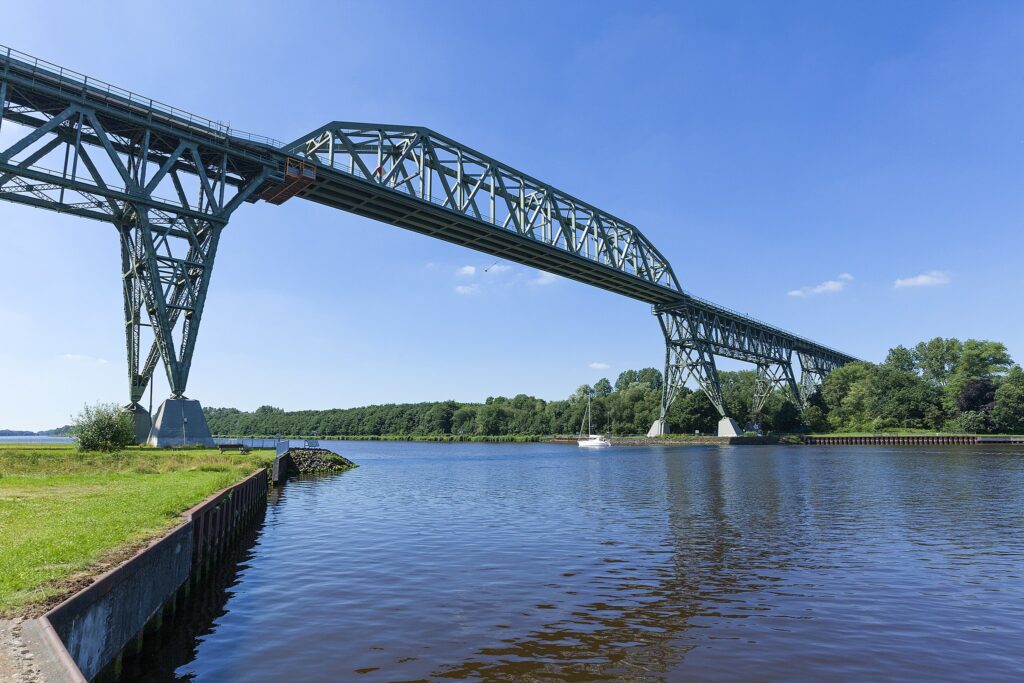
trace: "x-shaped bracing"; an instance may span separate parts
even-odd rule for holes
[[[276,169],[234,159],[228,150],[160,126],[133,125],[75,100],[58,110],[42,103],[34,107],[33,91],[20,92],[5,81],[0,86],[8,131],[12,121],[23,134],[0,153],[0,199],[112,223],[120,238],[126,343],[131,402],[139,403],[159,360],[163,361],[172,396],[183,397],[221,233],[231,215]],[[143,344],[143,328],[152,333],[146,349]]]

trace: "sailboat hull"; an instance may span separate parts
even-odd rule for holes
[[[600,435],[596,435],[592,433],[591,411],[591,399],[588,392],[587,408],[584,419],[587,425],[587,438],[584,439],[583,424],[581,424],[580,432],[578,442],[578,446],[587,448],[598,447],[606,447],[611,445],[609,439]]]

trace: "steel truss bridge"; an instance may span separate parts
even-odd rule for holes
[[[665,378],[660,418],[651,431],[664,434],[666,413],[684,383],[692,377],[726,417],[715,357],[734,358],[757,365],[757,381],[751,412],[758,415],[774,388],[783,387],[801,407],[828,373],[854,357],[685,293],[667,259],[633,224],[427,128],[334,121],[290,143],[247,134],[0,45],[0,199],[114,224],[120,239],[130,403],[139,436],[155,444],[208,439],[199,405],[175,418],[161,406],[154,425],[140,403],[159,361],[164,365],[173,401],[183,401],[220,237],[234,211],[246,202],[280,204],[294,196],[394,225],[595,286],[651,304],[666,340]]]

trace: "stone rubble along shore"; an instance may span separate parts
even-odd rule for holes
[[[327,449],[317,448],[293,448],[288,451],[297,470],[302,473],[343,472],[356,467],[356,464],[344,457]]]

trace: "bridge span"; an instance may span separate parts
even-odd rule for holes
[[[333,121],[290,143],[248,134],[0,45],[0,199],[110,223],[119,232],[129,387],[128,409],[135,413],[137,437],[152,444],[212,443],[198,402],[184,397],[220,236],[234,211],[245,202],[278,204],[301,198],[391,224],[608,290],[652,305],[666,342],[665,378],[660,416],[650,434],[666,433],[666,413],[684,383],[693,377],[723,417],[723,430],[734,426],[726,416],[715,358],[726,357],[755,364],[759,376],[750,412],[759,414],[772,390],[782,386],[802,408],[828,372],[855,358],[831,348],[696,297],[683,290],[669,262],[635,225],[428,128]],[[172,393],[151,418],[140,403],[158,362],[162,362]]]

